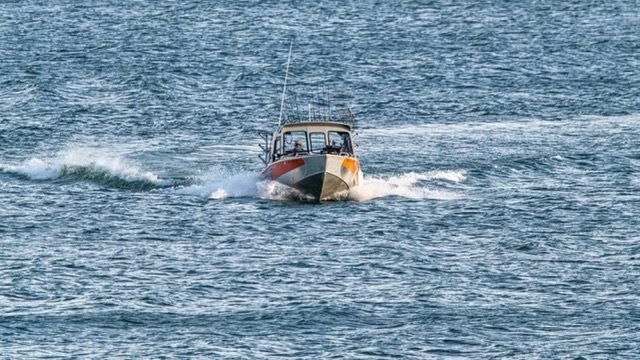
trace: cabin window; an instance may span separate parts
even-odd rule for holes
[[[311,147],[311,151],[314,152],[319,152],[323,150],[325,148],[326,144],[326,138],[324,133],[322,132],[313,132],[309,134],[309,135]]]
[[[353,152],[350,137],[348,132],[329,131],[328,136],[329,134],[329,147],[336,149],[339,149],[340,152],[351,153]]]
[[[286,154],[293,153],[296,142],[299,142],[304,152],[308,151],[307,136],[306,131],[293,131],[289,132],[285,132],[283,135],[283,152]]]

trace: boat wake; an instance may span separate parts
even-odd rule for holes
[[[261,179],[257,173],[247,171],[243,172],[233,172],[227,169],[219,168],[213,168],[203,175],[196,178],[193,184],[175,189],[176,193],[186,195],[191,195],[209,199],[220,200],[230,198],[248,197],[275,200],[307,200],[306,196],[277,182]]]
[[[0,164],[0,171],[14,174],[32,180],[70,180],[94,182],[111,187],[132,190],[145,190],[177,186],[176,180],[170,179],[162,179],[156,174],[146,171],[122,158],[102,153],[99,149],[87,148],[78,148],[63,151],[50,158],[41,158],[35,157],[18,164]]]
[[[457,183],[464,181],[466,178],[463,171],[431,171],[419,173],[411,172],[399,175],[391,176],[365,176],[364,180],[362,184],[350,190],[347,198],[357,201],[366,201],[378,198],[391,197],[400,197],[412,199],[453,200],[461,197],[456,192],[432,189],[426,186],[425,182],[437,180],[443,180],[448,182]]]
[[[87,148],[76,148],[62,151],[51,157],[34,157],[17,164],[0,164],[0,172],[10,173],[29,180],[84,181],[100,184],[109,187],[137,191],[164,189],[180,194],[216,200],[246,197],[282,201],[309,201],[313,199],[296,190],[274,181],[261,179],[257,173],[247,171],[241,172],[223,168],[214,168],[201,175],[186,179],[162,178],[155,173],[145,170],[123,157],[114,155],[105,149]],[[399,197],[411,199],[423,199],[446,200],[456,199],[461,196],[454,192],[431,187],[433,181],[443,181],[451,183],[458,183],[465,180],[464,171],[430,171],[428,172],[412,172],[392,176],[366,175],[361,185],[353,188],[347,193],[338,194],[335,200],[368,201],[373,199],[389,197]]]
[[[254,197],[259,195],[259,187],[260,181],[257,174],[249,172],[238,172],[234,173],[228,170],[215,168],[209,171],[195,180],[195,184],[176,189],[177,194],[198,196],[203,198],[220,199],[231,197]]]
[[[213,169],[199,179],[196,184],[176,189],[177,193],[218,200],[229,198],[244,197],[252,197],[273,200],[292,201],[307,201],[312,199],[297,191],[275,181],[263,180],[256,173],[248,172],[233,173],[225,169]],[[336,200],[366,201],[379,198],[390,197],[399,197],[415,199],[453,200],[459,198],[459,194],[449,191],[429,189],[425,182],[439,180],[455,183],[465,181],[464,171],[430,171],[430,172],[416,173],[412,172],[395,176],[365,176],[363,184],[352,189],[347,193],[339,194]]]

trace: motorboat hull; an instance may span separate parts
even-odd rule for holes
[[[325,200],[334,199],[360,183],[361,173],[358,160],[354,157],[328,154],[318,154],[287,157],[271,163],[262,171],[262,176],[268,179],[273,180],[293,188],[318,200]]]

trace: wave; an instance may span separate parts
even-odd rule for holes
[[[175,193],[186,195],[191,195],[216,200],[245,197],[258,198],[273,200],[284,200],[305,201],[310,199],[296,190],[276,182],[262,179],[257,173],[246,171],[235,172],[231,170],[222,168],[213,168],[203,175],[197,178],[194,184],[177,189]]]
[[[464,181],[466,178],[464,171],[428,171],[430,172],[418,173],[412,172],[395,176],[381,177],[373,176],[369,177],[365,177],[362,184],[350,190],[347,198],[357,201],[366,201],[378,198],[394,196],[415,199],[453,200],[460,198],[459,194],[453,192],[440,190],[435,190],[420,185],[420,182],[434,180],[442,180],[457,183]]]
[[[0,171],[16,174],[32,180],[48,180],[65,179],[89,181],[103,184],[112,187],[134,190],[142,190],[174,186],[178,184],[176,180],[159,178],[157,174],[143,170],[139,167],[121,158],[103,154],[100,149],[84,148],[78,148],[70,150],[66,150],[51,158],[40,158],[34,157],[19,164],[0,164]]]
[[[260,180],[257,174],[249,172],[241,172],[235,173],[226,169],[214,168],[198,178],[195,184],[177,189],[177,194],[192,195],[206,198],[217,199],[223,199],[229,197],[253,197],[259,195],[259,186]]]

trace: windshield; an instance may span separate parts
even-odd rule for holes
[[[349,153],[350,154],[353,152],[350,137],[348,132],[328,131],[329,139],[329,146],[335,149],[337,149],[341,152]]]
[[[304,150],[304,152],[308,151],[307,137],[305,131],[292,131],[290,132],[285,132],[283,135],[283,151],[285,154],[294,152],[294,150],[299,152]]]
[[[321,132],[311,132],[309,135],[311,146],[311,151],[315,153],[321,152],[325,148],[326,144],[326,138],[325,133]]]

